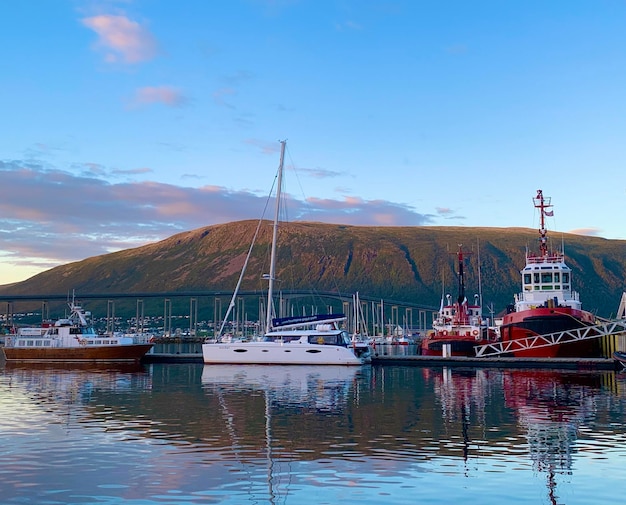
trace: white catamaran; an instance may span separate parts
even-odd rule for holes
[[[315,315],[277,319],[273,317],[273,291],[275,276],[277,241],[285,147],[285,141],[281,141],[281,149],[278,173],[269,275],[266,276],[269,282],[267,299],[266,332],[259,340],[226,342],[218,337],[216,341],[206,342],[202,346],[204,364],[270,364],[293,365],[360,365],[371,361],[370,347],[354,345],[348,332],[340,327],[340,322],[347,320],[344,314]],[[243,275],[243,271],[233,297],[234,301]],[[229,310],[235,303],[231,302]]]

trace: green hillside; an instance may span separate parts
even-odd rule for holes
[[[279,232],[279,255],[277,271],[281,289],[309,289],[339,292],[348,296],[357,291],[365,296],[438,306],[444,283],[448,292],[456,294],[455,256],[459,243],[470,254],[466,264],[467,295],[478,291],[479,263],[484,305],[492,304],[497,312],[502,311],[520,289],[519,270],[523,267],[526,247],[536,251],[539,236],[536,230],[520,228],[398,227],[348,226],[306,222],[282,223]],[[120,293],[213,290],[233,292],[258,221],[243,221],[206,227],[178,234],[157,243],[91,258],[57,267],[16,284],[0,286],[0,294],[4,295],[84,293]],[[622,292],[626,290],[626,241],[612,240],[552,232],[551,239],[565,246],[566,260],[573,271],[573,283],[585,307],[605,317],[615,314]],[[263,223],[241,290],[265,290],[267,283],[260,277],[268,271],[271,223]]]

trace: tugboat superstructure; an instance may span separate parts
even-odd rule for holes
[[[500,331],[503,342],[507,341],[569,330],[595,324],[595,316],[588,311],[584,311],[578,293],[572,289],[572,271],[565,261],[563,251],[553,251],[549,249],[545,218],[553,215],[551,199],[544,196],[542,190],[538,190],[533,202],[540,214],[539,243],[539,254],[533,254],[527,250],[525,267],[521,272],[521,283],[522,291],[514,297],[514,305],[508,307],[507,312],[503,319]],[[515,356],[536,357],[587,357],[598,354],[596,340],[543,347],[515,352]]]

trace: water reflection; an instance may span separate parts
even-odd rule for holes
[[[580,426],[593,423],[598,410],[598,401],[603,401],[602,388],[612,373],[560,372],[541,370],[514,370],[494,371],[490,369],[474,370],[453,370],[444,368],[441,372],[425,369],[425,377],[433,382],[434,390],[441,402],[442,418],[446,424],[460,422],[464,447],[464,460],[468,459],[472,445],[485,442],[477,440],[473,442],[469,434],[471,422],[471,411],[475,412],[478,425],[487,428],[491,426],[485,415],[496,390],[501,389],[505,408],[510,409],[516,417],[520,435],[526,439],[526,445],[519,444],[529,455],[533,471],[545,475],[547,486],[547,498],[552,505],[558,503],[556,488],[556,475],[572,475],[573,461]]]
[[[493,504],[506,500],[521,503],[594,503],[616,499],[622,459],[626,454],[624,376],[612,373],[566,373],[535,370],[461,369],[398,367],[209,366],[186,364],[156,364],[132,369],[68,369],[55,367],[9,366],[0,369],[0,430],[4,442],[0,450],[0,482],[4,503],[244,503],[406,503],[446,503],[456,501]]]

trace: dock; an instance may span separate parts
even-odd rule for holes
[[[404,356],[380,355],[373,357],[372,364],[379,365],[395,365],[433,367],[455,367],[478,368],[521,368],[580,370],[616,370],[620,368],[615,360],[611,358],[531,358],[497,357],[482,358],[455,356],[449,357],[416,355],[412,356]]]
[[[612,358],[530,358],[496,357],[483,358],[454,356],[450,357],[411,355],[381,355],[375,354],[372,358],[372,365],[391,366],[449,367],[466,368],[512,368],[568,370],[618,370],[622,367]],[[143,363],[194,363],[203,364],[202,353],[147,353],[142,360]]]

